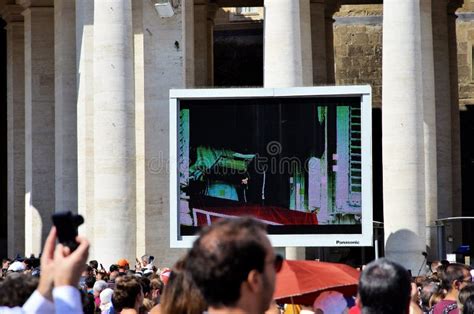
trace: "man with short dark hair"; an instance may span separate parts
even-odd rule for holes
[[[191,276],[202,293],[209,307],[207,311],[211,314],[218,313],[237,313],[260,314],[265,312],[269,307],[274,292],[276,273],[279,269],[275,265],[281,266],[281,260],[276,257],[266,233],[264,225],[251,218],[238,218],[236,219],[224,219],[203,230],[188,254],[185,270]]]
[[[359,293],[358,302],[362,314],[382,313],[387,314],[401,314],[408,313],[410,304],[411,290],[410,278],[408,272],[402,266],[383,258],[374,261],[367,265],[360,276],[358,291]]]
[[[99,265],[97,260],[91,260],[88,265],[93,269],[94,275],[97,273],[98,269],[98,267]]]
[[[90,294],[93,294],[93,288],[96,281],[95,277],[91,276],[85,278],[85,291]]]
[[[117,277],[118,279],[119,275],[119,269],[118,265],[114,264],[112,264],[109,268],[109,280],[107,281],[108,287],[109,288],[114,289],[115,287],[115,282]]]
[[[109,268],[110,277],[113,277],[114,280],[118,275],[119,273],[119,269],[118,265],[114,264],[112,264]]]
[[[443,272],[441,278],[442,278],[441,287],[447,291],[445,298],[436,304],[433,310],[433,314],[458,314],[459,310],[457,306],[457,302],[460,290],[465,287],[468,283],[472,282],[472,278],[469,267],[465,265],[453,263],[454,264],[449,264]]]

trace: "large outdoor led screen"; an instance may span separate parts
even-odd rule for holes
[[[372,246],[371,91],[369,86],[341,86],[275,89],[214,89],[170,90],[170,173],[171,247],[189,247],[199,229],[223,217],[252,216],[265,223],[273,246]]]

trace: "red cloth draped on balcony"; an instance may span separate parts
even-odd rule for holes
[[[248,216],[252,216],[261,221],[273,225],[317,225],[318,223],[317,217],[315,213],[309,213],[286,209],[280,207],[249,204],[242,204],[228,205],[222,206],[200,206],[200,208],[193,208],[192,211],[195,218],[194,220],[197,226],[201,226],[208,225],[218,219],[223,217]]]

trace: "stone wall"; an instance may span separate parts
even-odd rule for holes
[[[381,108],[382,82],[382,12],[380,5],[365,6],[342,6],[340,10],[335,14],[334,31],[335,69],[336,85],[368,84],[372,86],[373,98],[373,107]]]
[[[371,84],[373,91],[373,107],[381,107],[382,58],[382,15],[383,11],[381,5],[344,5],[334,16],[334,32],[335,66],[336,84],[340,85],[357,84]],[[456,23],[459,95],[459,105],[462,110],[467,105],[474,105],[474,76],[473,65],[474,29],[474,2],[468,1],[456,12],[458,17]]]
[[[473,60],[472,48],[474,44],[474,13],[466,11],[466,8],[462,8],[457,13],[458,17],[456,23],[457,49],[458,73],[459,95],[459,104],[462,109],[467,105],[474,104],[474,86]]]
[[[142,182],[139,183],[142,205],[142,212],[138,213],[137,233],[145,243],[137,243],[137,255],[148,254],[155,256],[157,266],[172,266],[178,258],[184,254],[186,250],[170,248],[170,233],[169,162],[169,90],[173,88],[183,88],[185,83],[183,63],[182,10],[178,9],[173,17],[167,18],[160,18],[147,0],[143,5],[143,69],[143,86],[139,88],[144,103],[140,104],[142,129],[140,136],[142,152],[140,157],[145,159],[141,171]]]

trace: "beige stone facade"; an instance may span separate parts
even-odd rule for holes
[[[473,68],[474,64],[473,57],[474,35],[474,15],[472,10],[472,3],[468,3],[458,12],[458,16],[456,28],[457,38],[458,39],[457,46],[458,69],[459,81],[459,101],[462,110],[464,106],[474,104],[474,73]]]
[[[402,0],[371,1],[339,0],[272,0],[258,1],[194,0],[168,1],[175,12],[172,17],[161,17],[152,0],[75,0],[0,0],[0,11],[6,24],[8,111],[8,207],[8,255],[38,253],[50,224],[49,215],[56,210],[70,209],[83,215],[87,221],[80,231],[92,241],[91,257],[109,264],[122,257],[132,260],[146,253],[154,255],[160,265],[170,265],[184,252],[169,246],[169,90],[173,88],[212,87],[217,84],[215,35],[224,36],[228,31],[239,40],[237,33],[255,30],[252,39],[259,38],[253,47],[260,52],[257,62],[262,79],[253,85],[271,87],[370,84],[374,109],[382,112],[382,129],[385,235],[390,245],[387,251],[410,268],[422,262],[421,250],[427,245],[430,256],[436,256],[436,237],[433,227],[436,219],[461,215],[459,109],[474,103],[474,8],[469,0],[455,15],[456,5],[447,6],[440,1]],[[405,247],[406,240],[419,241],[412,247]],[[399,26],[383,28],[384,22]],[[416,1],[420,6],[409,6],[410,1]],[[396,197],[404,199],[402,209]],[[296,257],[302,253],[287,251]]]
[[[341,7],[340,11],[335,14],[334,37],[335,70],[336,80],[336,84],[341,85],[368,84],[372,86],[373,107],[380,108],[382,104],[382,9],[380,5],[355,7],[346,5]]]

